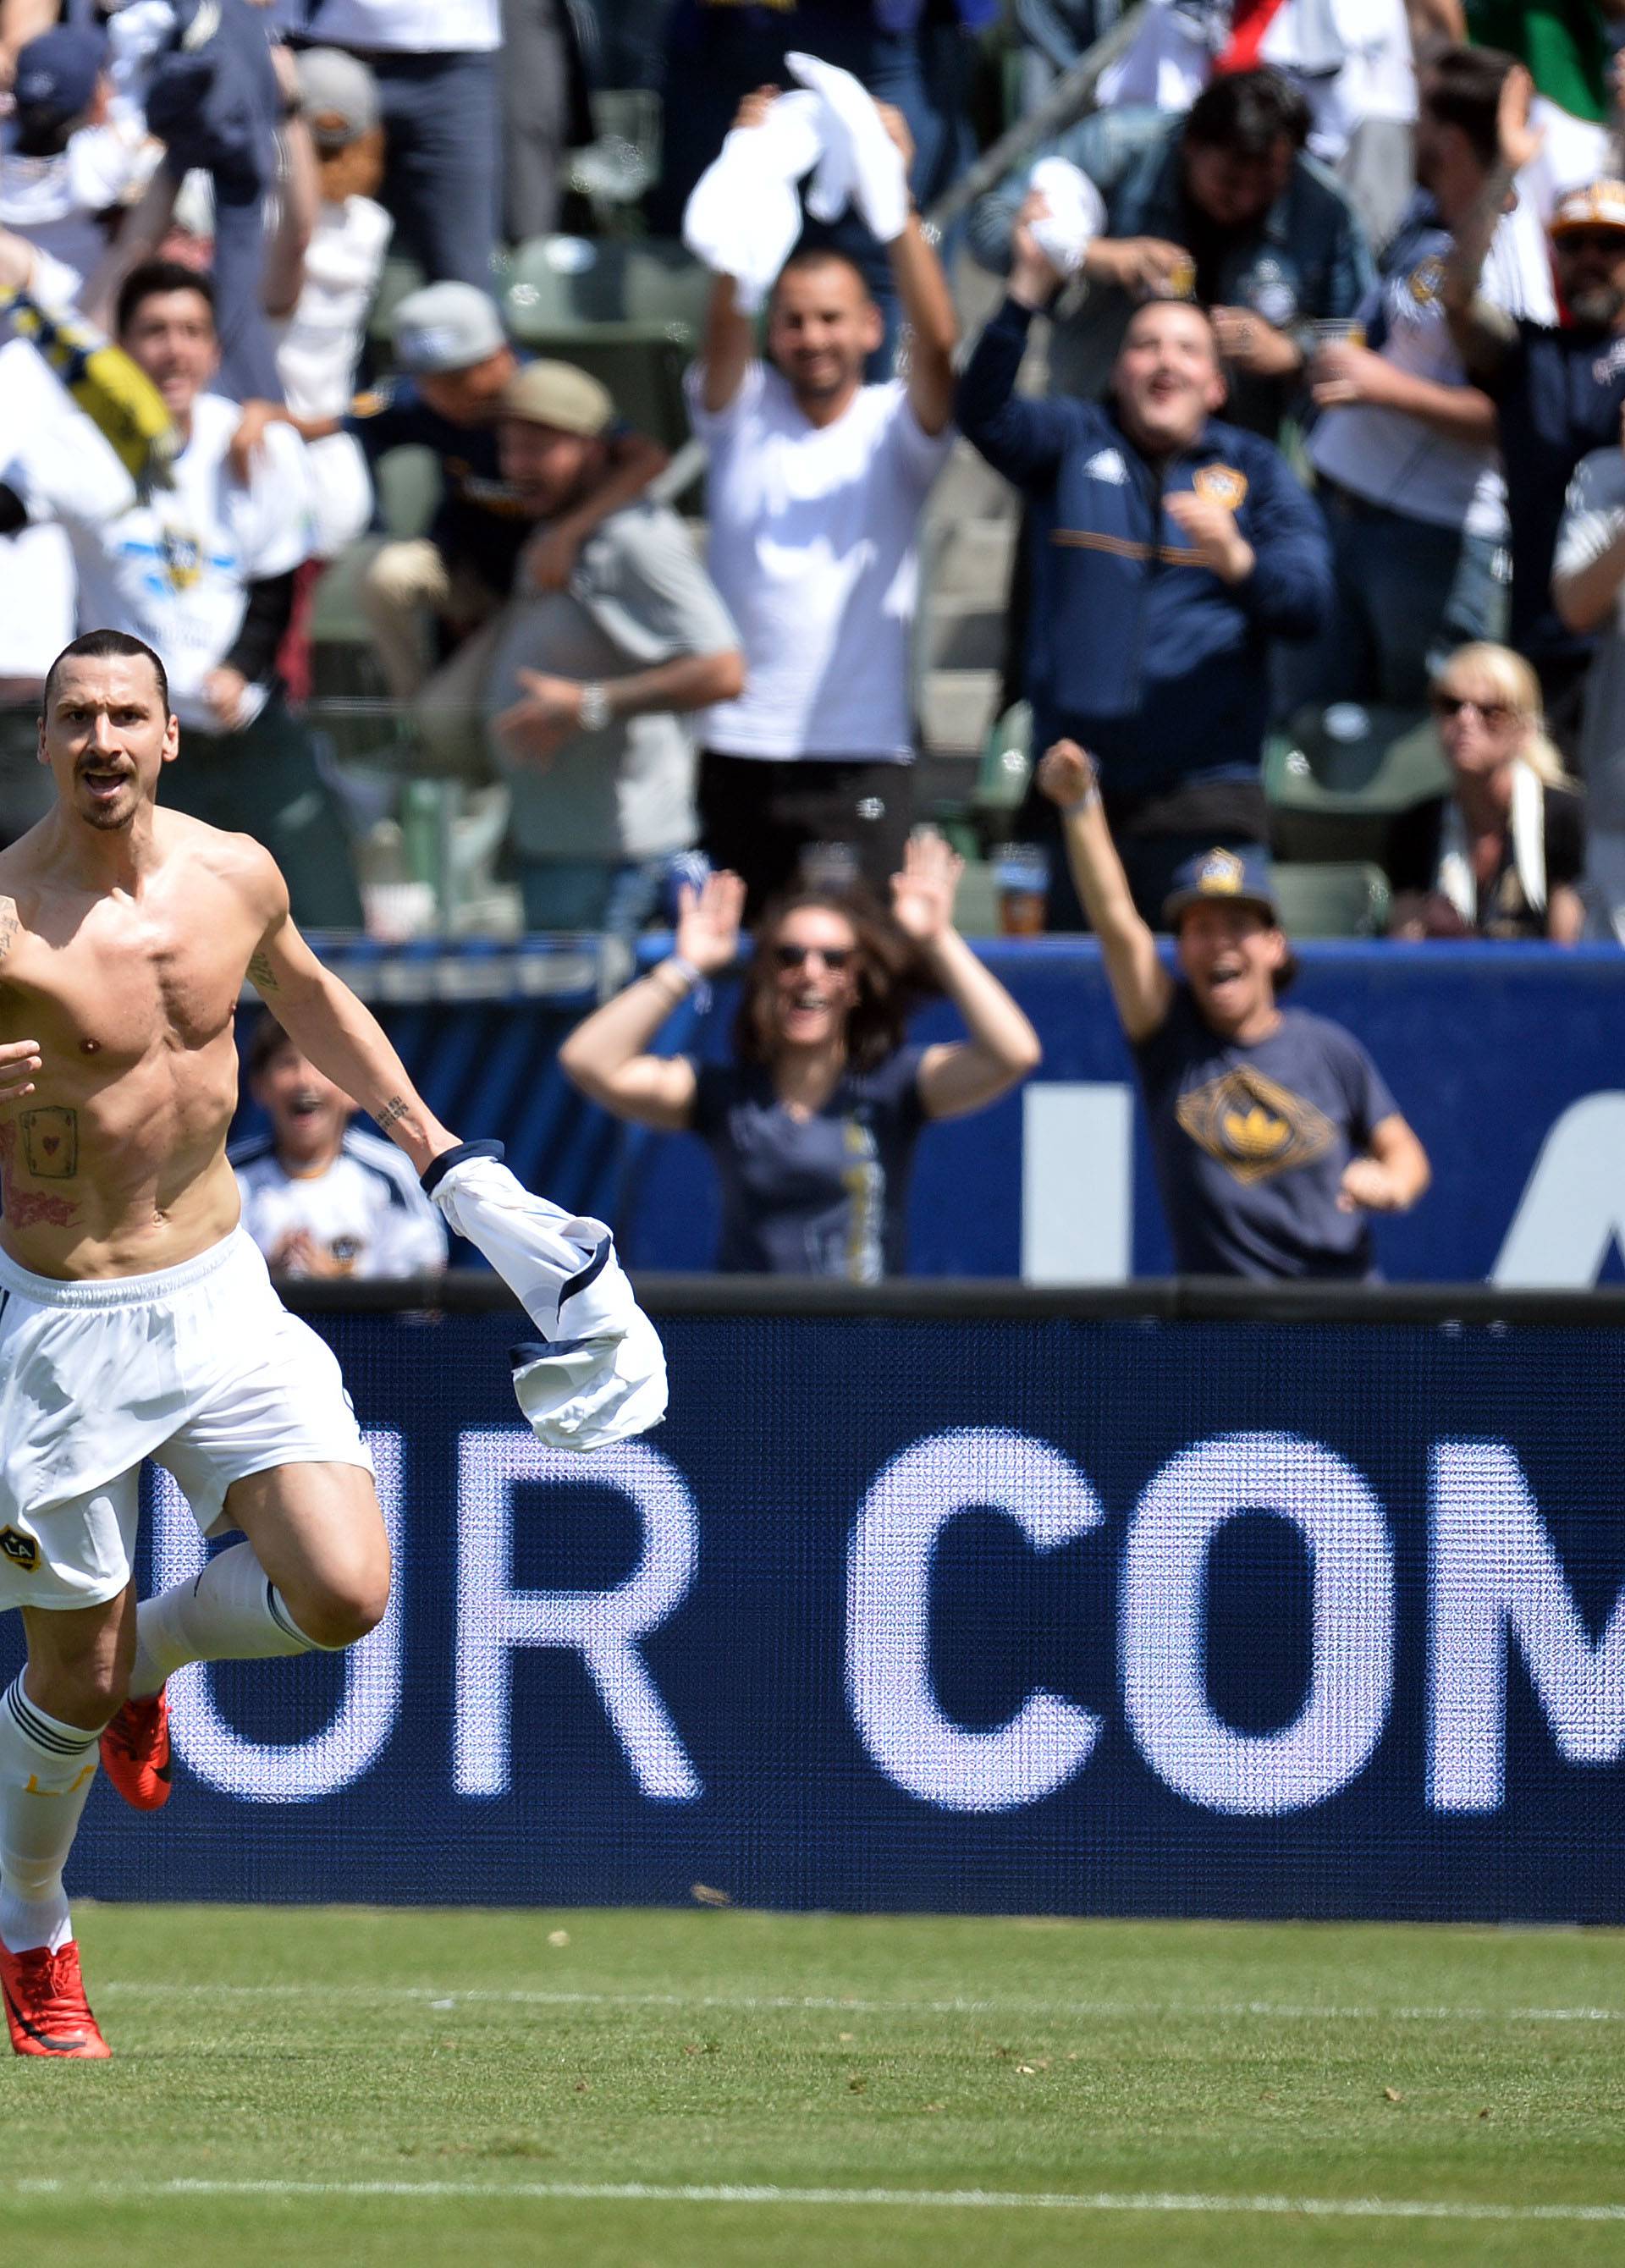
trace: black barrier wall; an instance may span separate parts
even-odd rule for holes
[[[543,1450],[517,1419],[505,1358],[518,1320],[497,1312],[320,1313],[375,1447],[400,1575],[388,1621],[352,1656],[193,1670],[174,1682],[177,1791],[163,1814],[138,1820],[96,1789],[70,1888],[109,1896],[485,1902],[685,1902],[701,1882],[742,1903],[794,1907],[1625,1921],[1619,1815],[1625,1779],[1625,1344],[1613,1300],[1544,1307],[1479,1295],[1288,1300],[1319,1320],[1209,1319],[1201,1291],[1120,1292],[1104,1302],[989,1293],[844,1294],[825,1314],[750,1312],[787,1296],[689,1286],[661,1323],[672,1366],[671,1418],[647,1440],[586,1461]],[[149,1505],[146,1578],[182,1580],[203,1548],[168,1483]]]

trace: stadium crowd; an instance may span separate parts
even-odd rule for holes
[[[1007,929],[1099,930],[1153,1110],[1149,1062],[1246,1042],[1190,958],[1225,893],[1260,1002],[1291,965],[1270,863],[1293,777],[1403,773],[1349,928],[1406,938],[1625,939],[1625,189],[1614,55],[1625,0],[801,0],[792,8],[692,0],[145,0],[126,8],[0,0],[0,842],[21,835],[44,807],[32,720],[46,666],[76,629],[108,624],[149,640],[167,665],[184,739],[166,799],[273,850],[303,923],[329,930],[599,932],[620,943],[675,924],[677,954],[581,1027],[565,1064],[611,1111],[706,1135],[721,1164],[735,1254],[772,1247],[750,1189],[801,1171],[761,1111],[863,1082],[899,1160],[922,1120],[987,1101],[1037,1064],[1037,1038],[954,930],[994,925],[996,862],[1011,850]],[[1025,797],[986,798],[921,739],[935,523],[975,452],[1008,486],[1015,564],[976,594],[1004,620],[1006,717],[986,721]],[[1341,1271],[1370,1256],[1339,1217],[1419,1196],[1428,1168],[1374,1065],[1334,1046],[1343,1146],[1317,1212]],[[758,932],[728,1078],[646,1053],[669,1008],[734,957],[742,926]],[[273,1032],[255,1079],[284,1098],[269,1156],[340,1162],[331,1104]],[[897,1004],[934,983],[963,1012],[965,1042],[909,1050]],[[846,1195],[813,1241],[896,1257],[896,1208],[857,1223]],[[1187,990],[1152,982],[1141,939],[1172,928]],[[973,200],[957,193],[979,151],[1003,135],[1011,161]],[[1054,92],[1097,42],[1095,83],[1062,114]],[[834,1037],[817,1066],[785,1035],[822,1015]],[[410,814],[428,808],[441,833],[427,865]],[[801,1164],[839,1199],[842,1160]]]

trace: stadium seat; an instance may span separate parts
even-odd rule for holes
[[[989,861],[967,858],[956,897],[955,924],[961,935],[972,938],[984,938],[1000,935],[1001,927],[995,866]]]
[[[380,372],[388,369],[395,311],[401,300],[428,281],[417,262],[403,254],[391,254],[386,261],[367,322],[368,335],[378,350],[373,358],[373,367]],[[509,255],[500,247],[492,253],[492,291],[499,298],[508,284],[510,271]]]
[[[368,333],[373,340],[388,345],[391,336],[395,309],[402,299],[425,282],[424,272],[412,260],[403,255],[392,255],[387,259],[368,320]]]
[[[515,253],[504,304],[511,334],[535,354],[558,357],[586,370],[607,386],[623,417],[675,452],[690,437],[682,376],[698,343],[709,279],[681,248],[656,239],[630,243],[557,236],[530,239]]]
[[[631,216],[647,189],[659,176],[662,143],[663,102],[658,92],[637,87],[595,90],[590,96],[595,139],[571,154],[567,180],[570,190],[588,202],[600,236],[636,225]]]
[[[1389,882],[1379,866],[1367,862],[1277,862],[1272,865],[1272,877],[1282,926],[1289,936],[1299,938],[1374,938],[1385,931],[1390,901]]]
[[[1029,703],[1023,701],[1014,703],[995,720],[987,735],[971,799],[972,808],[979,813],[1008,813],[1018,809],[1024,800],[1031,771],[1031,711]]]
[[[431,449],[414,446],[388,450],[377,460],[374,484],[379,515],[388,536],[397,538],[418,536],[427,532],[439,501],[442,485],[438,461]]]
[[[1374,862],[1385,865],[1394,821],[1420,804],[1450,793],[1450,773],[1431,724],[1414,711],[1343,703],[1295,715],[1289,735],[1274,737],[1265,751],[1264,785],[1271,807],[1272,843],[1278,856],[1288,861]]]

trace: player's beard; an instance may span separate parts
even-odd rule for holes
[[[91,800],[85,804],[76,803],[77,814],[97,831],[118,831],[129,827],[134,818],[139,799],[135,783],[131,781],[123,784],[129,791],[127,799],[122,792],[114,802],[104,804]]]

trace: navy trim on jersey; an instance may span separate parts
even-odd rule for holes
[[[342,1154],[347,1155],[383,1182],[388,1190],[391,1204],[402,1210],[410,1210],[408,1189],[416,1188],[417,1177],[409,1160],[393,1145],[359,1127],[347,1128],[341,1146]]]

